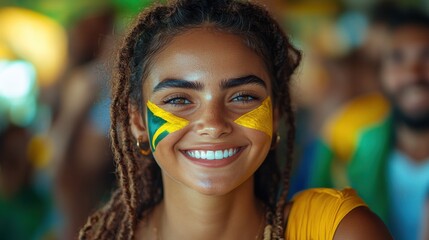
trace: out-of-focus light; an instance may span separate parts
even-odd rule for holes
[[[367,17],[363,14],[359,12],[346,12],[338,19],[337,26],[338,30],[343,37],[347,44],[349,48],[353,48],[357,47],[361,45],[364,39],[365,33],[368,26],[368,21]]]
[[[11,59],[10,55],[13,54],[12,58],[19,58],[31,62],[37,70],[37,83],[41,86],[48,86],[52,84],[57,80],[64,70],[67,62],[67,38],[65,30],[55,21],[48,17],[30,10],[26,9],[10,7],[0,8],[0,37],[3,47],[0,46],[0,58],[7,58]]]
[[[37,111],[37,103],[35,98],[31,96],[29,96],[18,102],[14,104],[12,104],[10,111],[10,121],[16,125],[22,126],[25,127],[29,126],[33,121],[35,119]]]
[[[30,94],[30,92],[35,82],[36,73],[34,67],[30,63],[23,61],[13,61],[15,62],[8,61],[4,61],[0,60],[0,95],[10,100],[22,98]]]
[[[15,58],[15,56],[12,51],[4,42],[0,41],[0,59],[11,59]]]
[[[0,125],[0,130],[5,127],[8,123],[12,123],[24,127],[31,125],[34,121],[37,114],[37,96],[38,90],[36,82],[36,69],[31,63],[21,60],[14,61],[0,60],[0,121],[2,122]]]

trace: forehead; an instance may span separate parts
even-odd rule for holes
[[[176,36],[155,56],[150,68],[146,83],[152,86],[163,79],[168,78],[177,78],[192,81],[204,81],[221,80],[249,75],[255,75],[266,81],[269,87],[269,75],[265,64],[262,58],[253,50],[246,45],[243,38],[237,35],[220,31],[210,28],[196,28],[184,32]]]
[[[429,45],[429,27],[425,26],[413,25],[404,25],[395,30],[394,31],[391,36],[391,44],[393,47],[410,46],[416,46]]]

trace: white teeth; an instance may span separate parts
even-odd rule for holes
[[[218,150],[216,151],[215,152],[215,157],[214,155],[215,159],[223,159],[223,151],[222,150]]]
[[[224,150],[223,153],[223,158],[225,158],[229,156],[228,151],[229,150]]]
[[[206,155],[207,160],[213,160],[215,157],[214,151],[208,151],[207,150]]]
[[[212,151],[212,150],[203,151],[205,150],[198,150],[186,151],[186,152],[190,157],[198,159],[216,160],[220,160],[225,158],[230,157],[234,155],[238,152],[239,148],[231,148],[229,149]]]

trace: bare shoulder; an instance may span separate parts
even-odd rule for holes
[[[346,239],[351,240],[370,240],[393,239],[385,225],[379,217],[366,207],[358,207],[349,212],[341,221],[336,231],[334,236],[334,240]]]

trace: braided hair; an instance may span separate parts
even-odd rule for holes
[[[119,188],[105,206],[90,217],[80,233],[80,239],[133,239],[138,222],[148,216],[150,212],[163,198],[163,190],[160,169],[152,156],[142,156],[130,131],[129,105],[136,106],[142,113],[143,105],[142,86],[154,57],[174,36],[192,28],[208,25],[218,30],[238,35],[253,50],[263,59],[271,76],[273,103],[284,115],[287,127],[287,160],[282,174],[279,169],[275,151],[271,150],[262,165],[255,173],[255,194],[268,208],[271,213],[268,220],[273,226],[273,239],[283,239],[285,229],[284,212],[289,181],[295,131],[290,92],[290,78],[300,61],[302,55],[291,44],[279,25],[264,8],[253,3],[229,0],[176,0],[164,5],[156,4],[140,13],[126,37],[119,51],[112,86],[111,123],[110,135],[117,169],[117,177],[119,181]]]

